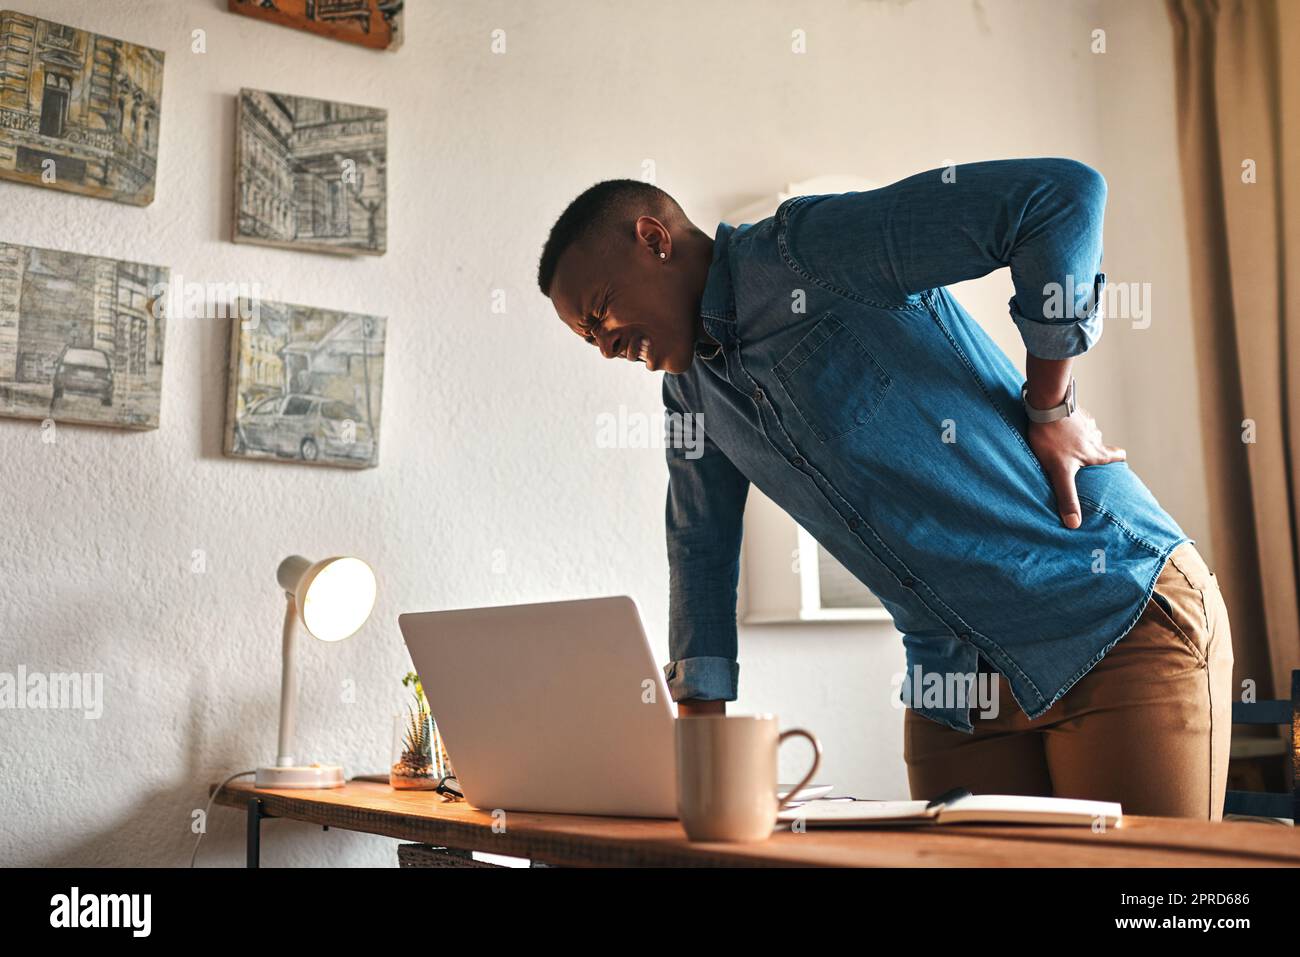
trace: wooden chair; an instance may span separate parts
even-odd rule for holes
[[[1295,825],[1300,819],[1300,760],[1300,669],[1291,672],[1291,700],[1265,700],[1247,703],[1233,702],[1233,724],[1268,725],[1284,725],[1291,731],[1285,748],[1290,752],[1291,779],[1291,792],[1271,792],[1236,790],[1227,790],[1225,799],[1224,817],[1287,819]]]

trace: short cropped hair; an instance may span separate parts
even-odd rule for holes
[[[613,179],[596,183],[577,196],[561,214],[553,226],[541,254],[538,272],[538,284],[543,294],[549,296],[558,261],[566,250],[592,232],[617,228],[644,214],[656,214],[660,216],[684,215],[680,207],[670,194],[652,184],[630,179]]]

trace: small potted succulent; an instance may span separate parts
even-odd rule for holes
[[[403,685],[412,688],[413,703],[395,717],[394,740],[394,762],[390,769],[390,785],[396,789],[436,789],[445,776],[453,773],[451,766],[417,674],[410,671],[403,679]]]

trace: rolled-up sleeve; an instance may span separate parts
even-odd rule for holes
[[[1065,157],[984,161],[925,171],[876,190],[808,197],[792,203],[786,218],[786,249],[800,267],[840,292],[877,304],[898,305],[926,290],[984,276],[998,267],[1009,266],[1015,291],[1008,307],[1029,354],[1048,359],[1064,359],[1089,351],[1102,335],[1105,274],[1101,272],[1103,220],[1108,186],[1102,174],[1086,164]]]
[[[669,568],[669,661],[663,668],[671,699],[736,700],[738,687],[736,603],[744,508],[750,482],[709,438],[702,413],[693,412],[683,392],[681,376],[665,373],[663,384],[665,411],[665,449],[669,476],[665,514],[666,539]]]
[[[1102,334],[1104,321],[1103,296],[1106,274],[1098,272],[1086,287],[1090,299],[1076,304],[1076,315],[1066,315],[1063,308],[1058,316],[1036,318],[1023,314],[1016,295],[1009,302],[1010,312],[1028,352],[1035,356],[1046,359],[1064,359],[1083,354],[1094,346]],[[1072,302],[1067,294],[1063,294],[1061,303]]]

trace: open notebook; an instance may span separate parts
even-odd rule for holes
[[[932,801],[916,800],[887,801],[827,799],[809,801],[789,807],[778,814],[778,821],[792,823],[801,819],[809,826],[913,825],[967,823],[1018,823],[1040,825],[1069,825],[1090,827],[1102,823],[1107,829],[1118,824],[1122,816],[1121,804],[1113,802],[1060,798],[1011,795],[974,795],[960,788]]]

